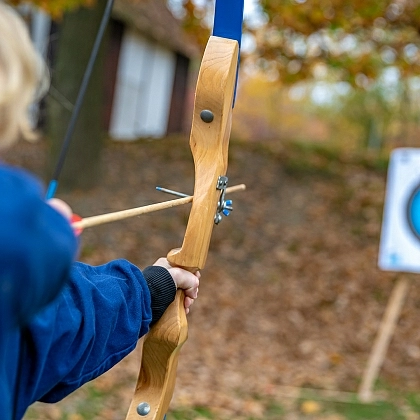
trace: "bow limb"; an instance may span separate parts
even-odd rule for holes
[[[187,228],[181,248],[170,251],[167,257],[172,265],[182,267],[192,272],[204,268],[206,260],[216,212],[221,193],[217,186],[219,177],[227,174],[228,151],[239,50],[238,41],[212,36],[207,45],[200,68],[196,90],[190,144],[195,166],[195,179],[193,200]],[[159,322],[154,325],[146,337],[143,347],[143,359],[136,388],[126,420],[137,420],[143,418],[149,420],[162,420],[168,409],[174,389],[179,351],[187,338],[187,322],[183,303],[184,295],[182,291],[178,290],[174,301],[168,308]],[[202,117],[203,109],[211,112],[212,120]]]

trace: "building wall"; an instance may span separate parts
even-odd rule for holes
[[[128,28],[124,23],[111,19],[109,26],[109,43],[105,68],[104,105],[104,126],[115,140],[133,140],[143,137],[162,137],[170,133],[182,132],[185,127],[185,113],[189,59],[156,43],[143,36],[137,31]],[[50,46],[51,20],[44,13],[33,10],[30,28],[32,38],[38,50],[46,60]],[[34,126],[40,123],[39,104],[34,104],[31,108],[31,115]]]
[[[189,107],[187,99],[188,90],[190,89],[188,77],[189,75],[189,70],[190,60],[182,54],[176,54],[176,67],[174,77],[173,89],[168,122],[168,128],[167,130],[168,134],[188,132],[191,124],[190,118],[186,119],[186,112],[190,112],[192,118],[192,107]],[[186,126],[188,123],[188,130],[186,130]]]
[[[31,38],[34,44],[35,48],[45,61],[48,62],[48,52],[51,24],[51,20],[48,15],[40,10],[33,8],[27,8],[26,20],[29,22],[29,29]],[[39,126],[42,121],[42,107],[40,102],[33,102],[29,108],[29,116],[32,127],[35,128]]]
[[[117,79],[112,108],[109,132],[112,137],[117,140],[134,140],[140,137],[162,137],[166,135],[173,87],[176,62],[176,54],[155,43],[148,40],[132,30],[126,29],[123,36],[117,73]]]

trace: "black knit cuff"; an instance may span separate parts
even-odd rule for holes
[[[152,320],[151,325],[159,320],[167,308],[174,300],[176,292],[176,285],[170,273],[166,268],[159,266],[150,266],[142,270],[150,291],[151,297]]]

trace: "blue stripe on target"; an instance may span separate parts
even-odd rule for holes
[[[407,207],[407,217],[410,228],[414,235],[420,240],[420,184],[414,190],[409,199]]]

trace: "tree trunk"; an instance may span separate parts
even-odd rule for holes
[[[57,43],[55,47],[55,58],[53,56],[52,93],[47,100],[47,115],[46,132],[50,147],[50,152],[48,165],[50,174],[54,171],[68,125],[71,113],[69,109],[58,98],[63,97],[71,103],[75,103],[80,86],[107,0],[98,0],[95,7],[89,9],[83,8],[74,12],[66,14],[59,27]],[[100,176],[100,155],[104,133],[103,115],[104,57],[104,46],[102,45],[95,64],[71,141],[62,171],[59,177],[59,186],[60,190],[89,189],[95,186]]]

